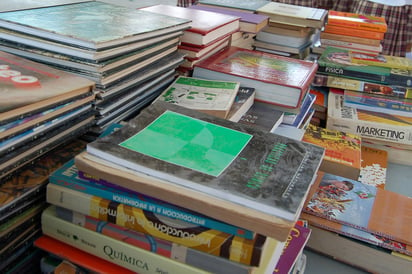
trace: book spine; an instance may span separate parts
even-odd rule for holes
[[[360,14],[352,13],[341,12],[331,11],[328,15],[328,25],[334,25],[346,28],[363,30],[373,32],[378,32],[385,33],[387,30],[387,25],[385,22],[384,18],[380,17],[370,16]]]
[[[226,258],[232,261],[249,265],[257,266],[260,261],[261,252],[263,244],[266,238],[259,235],[253,240],[249,240],[218,231],[201,227],[196,227],[180,221],[173,224],[173,219],[168,218],[164,222],[161,216],[140,209],[76,191],[53,184],[48,184],[46,199],[50,204],[56,205],[86,215],[105,221],[159,238],[214,255]]]
[[[357,70],[350,70],[346,69],[343,67],[337,67],[326,64],[319,62],[318,73],[325,74],[333,76],[351,78],[351,79],[369,81],[381,83],[389,84],[389,76],[380,74],[374,73],[365,72]]]
[[[364,30],[356,29],[351,29],[344,27],[339,26],[335,26],[328,24],[326,24],[324,28],[324,32],[326,33],[330,33],[344,35],[359,37],[364,38],[375,39],[382,40],[384,37],[384,33],[378,32],[373,32]]]
[[[320,41],[322,46],[327,46],[340,47],[351,50],[360,50],[362,51],[379,53],[382,51],[382,46],[378,46],[366,45],[358,43],[353,42],[341,41],[329,39],[321,38]]]
[[[142,249],[111,238],[63,220],[57,217],[53,212],[54,208],[50,207],[43,212],[42,217],[42,230],[44,234],[87,252],[128,269],[142,274],[173,273],[179,274],[186,273],[209,273],[196,268],[194,268],[186,264],[180,263]]]
[[[167,204],[138,193],[124,190],[111,183],[99,178],[95,178],[82,172],[79,172],[74,163],[73,159],[57,171],[50,175],[49,182],[58,185],[82,192],[91,195],[93,195],[116,202],[126,204],[138,208],[186,222],[231,234],[248,239],[253,239],[254,235],[253,231],[248,230],[212,219],[204,215],[194,214],[178,207]]]
[[[343,107],[343,96],[331,93],[329,96],[332,101],[328,106],[327,128],[346,132],[356,134],[362,137],[374,140],[378,140],[403,144],[412,145],[412,127],[404,124],[397,123],[391,124],[385,119],[380,119],[378,112],[373,121],[371,117],[367,120],[361,120],[358,118],[359,113],[355,108]]]
[[[78,225],[85,228],[129,244],[180,262],[214,273],[227,273],[232,272],[242,274],[248,274],[252,268],[245,265],[233,262],[224,258],[208,254],[204,252],[189,248],[142,233],[129,229],[88,216],[56,206],[56,213],[59,218]]]

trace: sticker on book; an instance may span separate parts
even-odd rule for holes
[[[216,177],[220,175],[232,162],[236,158],[251,139],[252,135],[241,132],[170,111],[166,111],[148,126],[130,138],[121,143],[120,146],[170,163],[188,168]]]

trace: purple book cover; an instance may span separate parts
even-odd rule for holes
[[[270,17],[261,14],[257,14],[248,12],[238,11],[221,8],[217,7],[198,5],[194,5],[187,8],[201,10],[212,12],[220,13],[228,15],[240,17],[240,21],[247,22],[255,24],[258,24],[266,20]]]

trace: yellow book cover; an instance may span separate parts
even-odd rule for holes
[[[412,70],[412,60],[406,57],[394,56],[380,54],[363,52],[352,51],[350,52],[351,62],[353,63],[374,66],[386,67],[390,68],[399,69]]]

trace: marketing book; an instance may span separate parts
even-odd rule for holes
[[[120,185],[175,204],[183,206],[190,204],[192,209],[215,218],[252,230],[258,233],[284,241],[298,216],[316,171],[323,157],[324,149],[317,146],[267,132],[252,126],[244,125],[164,102],[158,101],[146,108],[119,131],[88,144],[87,152],[75,157],[76,165],[80,170],[96,176],[104,176]],[[256,164],[252,169],[251,162]]]
[[[196,64],[193,71],[193,77],[221,80],[239,81],[241,85],[253,87],[256,89],[256,100],[262,101],[291,109],[298,109],[313,79],[318,67],[317,63],[295,59],[278,55],[245,49],[233,46]]]
[[[223,118],[227,117],[239,89],[240,83],[238,82],[224,81],[210,80],[183,76],[179,76],[170,86],[166,88],[158,98],[159,100],[196,110]]]
[[[408,245],[412,245],[412,233],[409,228],[409,225],[412,221],[412,216],[409,209],[412,207],[412,200],[410,197],[391,191],[364,184],[356,180],[349,179],[344,177],[322,172],[318,172],[318,176],[311,190],[304,207],[303,212],[324,218],[382,236]]]
[[[65,44],[74,45],[78,47],[94,50],[98,50],[110,48],[175,32],[180,32],[190,27],[190,20],[169,16],[154,13],[101,2],[90,1],[86,2],[62,5],[6,12],[0,14],[0,27],[47,39]]]

